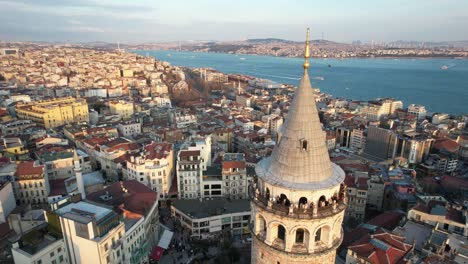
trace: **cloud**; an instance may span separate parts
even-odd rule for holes
[[[103,29],[102,28],[86,26],[75,26],[73,27],[69,27],[64,29],[64,31],[79,32],[100,33],[103,33],[107,31]],[[107,32],[109,32],[108,30]]]
[[[82,25],[82,22],[78,20],[75,20],[71,19],[66,21],[69,22],[67,23],[74,25]]]

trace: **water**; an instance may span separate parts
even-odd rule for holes
[[[412,103],[424,105],[429,112],[441,112],[453,114],[468,114],[468,60],[461,60],[445,58],[417,59],[406,58],[396,59],[379,58],[377,59],[311,59],[311,65],[309,72],[313,87],[337,97],[343,97],[348,99],[367,100],[384,97],[392,97],[403,101],[405,106]],[[167,61],[174,65],[192,67],[210,67],[226,73],[239,73],[272,80],[281,83],[287,83],[297,85],[302,75],[302,67],[303,59],[265,56],[186,52],[166,51],[134,51],[141,55],[149,54],[159,60]],[[448,66],[446,70],[440,69],[444,65]],[[313,79],[318,76],[325,80]]]

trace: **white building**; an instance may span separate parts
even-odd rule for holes
[[[158,194],[142,184],[133,180],[126,180],[128,181],[117,182],[110,185],[104,189],[87,195],[87,199],[97,204],[101,204],[110,208],[114,208],[118,207],[121,211],[120,217],[124,224],[124,230],[120,240],[112,241],[113,247],[117,249],[115,257],[119,257],[119,247],[120,253],[123,263],[147,263],[149,253],[157,244],[159,237],[159,233]],[[117,259],[111,263],[118,263]]]
[[[141,123],[139,122],[125,122],[123,123],[119,123],[117,126],[118,131],[125,137],[133,137],[141,134],[142,129],[141,128]]]
[[[203,179],[203,163],[201,155],[199,150],[182,150],[178,152],[177,161],[177,177],[178,197],[181,199],[192,199],[196,198],[201,197],[201,186]]]
[[[252,103],[252,96],[245,94],[239,94],[241,95],[236,95],[236,103],[242,106],[247,107],[251,107]]]
[[[174,175],[174,153],[172,144],[166,143],[152,143],[145,146],[144,151],[137,155],[131,156],[129,162],[128,159],[125,173],[127,179],[134,179],[156,191],[160,196],[160,198],[167,198],[172,182]]]
[[[96,205],[86,202],[70,203],[56,211],[59,216],[63,236],[69,255],[70,263],[74,264],[85,263],[123,263],[123,253],[122,239],[125,233],[125,226],[124,222],[120,221],[120,217],[112,210],[105,207]]]
[[[173,115],[172,120],[173,124],[175,124],[177,128],[186,128],[197,123],[197,118],[195,115],[189,114],[185,114],[177,112]]]
[[[211,154],[212,136],[208,135],[204,137],[191,137],[186,141],[184,143],[181,147],[181,149],[188,150],[199,150],[200,152],[202,164],[202,170],[206,170],[209,165],[210,167],[212,163],[211,158]]]
[[[103,88],[90,88],[86,90],[84,94],[85,97],[94,97],[107,98],[107,89]]]
[[[211,237],[216,234],[220,234],[224,231],[230,231],[232,235],[241,235],[247,230],[249,224],[250,214],[250,204],[248,200],[228,200],[224,198],[212,198],[204,200],[205,199],[183,200],[176,200],[172,203],[171,208],[172,215],[181,222],[182,226],[189,229],[192,237],[203,239]]]
[[[241,126],[244,131],[250,131],[254,130],[254,122],[242,116],[239,116],[235,118],[235,123],[237,126]]]
[[[203,172],[206,171],[211,164],[211,148],[212,140],[211,135],[203,137],[191,137],[182,145],[177,157],[176,173],[177,177],[178,197],[185,199],[191,199],[200,197],[204,197],[204,192],[202,192],[203,187]],[[219,183],[212,183],[216,185]]]
[[[366,133],[364,129],[360,129],[356,128],[358,129],[353,129],[351,133],[350,148],[353,150],[358,151],[362,151],[365,149],[366,137]]]
[[[412,104],[408,106],[408,113],[411,114],[415,115],[418,120],[424,119],[425,118],[427,113],[425,107],[421,105],[418,105]]]
[[[13,243],[12,252],[14,263],[19,264],[40,264],[53,263],[51,264],[69,263],[68,254],[63,239],[58,239],[48,234],[41,238],[40,237],[40,242],[36,246],[32,246],[22,241],[20,246],[20,242]]]
[[[236,199],[246,199],[248,195],[248,181],[247,177],[246,168],[245,155],[240,153],[227,153],[223,155],[222,168],[222,180],[223,192],[224,196]]]
[[[50,190],[49,181],[47,176],[44,172],[44,165],[39,165],[32,161],[22,161],[18,166],[15,175],[16,180],[14,184],[15,195],[18,202],[22,204],[28,204],[32,205],[39,204],[47,204],[47,200]]]
[[[5,223],[8,216],[13,210],[16,206],[16,202],[14,194],[13,186],[11,182],[7,182],[5,183],[0,183],[0,223]]]

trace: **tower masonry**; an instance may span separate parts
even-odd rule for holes
[[[258,178],[249,188],[249,194],[251,201],[251,208],[252,254],[251,263],[259,264],[335,263],[336,250],[341,243],[343,236],[342,223],[347,203],[346,192],[346,187],[343,183],[345,175],[342,169],[330,161],[325,141],[325,133],[322,129],[315,101],[315,97],[308,74],[310,51],[308,29],[304,54],[304,73],[296,92],[284,124],[278,136],[279,140],[273,151],[271,156],[260,161],[255,168]]]

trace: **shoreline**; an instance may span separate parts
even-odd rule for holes
[[[321,57],[311,56],[311,59],[335,60],[358,59],[443,59],[464,60],[468,60],[468,56],[451,56],[447,55],[435,56],[401,56],[395,55],[397,56],[360,56],[338,57]],[[128,49],[129,52],[142,51],[168,51],[180,53],[181,52],[192,53],[215,54],[221,54],[239,56],[245,55],[250,56],[259,56],[277,58],[285,58],[299,59],[303,58],[299,56],[298,57],[286,56],[275,56],[266,54],[246,53],[236,53],[214,52],[197,51],[183,50],[179,51],[174,49]]]
[[[275,81],[270,78],[266,75],[262,74],[257,75],[250,73],[244,73],[232,71],[223,71],[219,69],[211,67],[192,67],[184,65],[180,65],[174,64],[176,66],[187,69],[204,68],[209,68],[217,72],[222,73],[228,75],[236,75],[249,78],[260,79],[271,81],[280,84],[297,87],[297,83],[299,79],[289,82],[281,82]],[[331,91],[324,92],[321,88],[320,91],[321,93],[329,95],[335,99],[343,99],[349,101],[364,101],[375,100],[373,99],[388,97],[384,95],[374,97],[374,98],[365,99],[353,96],[340,96]],[[460,117],[468,114],[468,112],[464,112],[440,111],[431,111],[431,107],[429,105],[425,105],[427,108],[428,112],[433,114],[438,113],[446,113],[452,116]],[[165,50],[130,50],[128,51],[138,55],[143,55],[136,52],[157,51],[170,52],[174,50]],[[416,104],[421,104],[396,96],[389,96],[402,101],[408,105],[413,103]],[[257,56],[275,58],[280,58],[282,59],[291,57],[280,57],[261,55],[247,55],[250,56]],[[192,52],[182,51],[180,53],[196,53],[209,54],[213,52]],[[323,60],[345,60],[347,59],[327,58],[317,58]],[[233,55],[240,58],[240,54],[217,53],[213,54],[220,54]],[[349,59],[382,59],[380,58],[346,58]],[[165,57],[158,58],[156,59],[163,61],[167,61]],[[407,60],[413,58],[402,58],[402,60]],[[390,58],[382,58],[385,59],[397,59],[392,57]],[[434,59],[432,58],[417,58],[420,59]],[[179,53],[179,50],[174,53]],[[297,59],[296,57],[291,59]],[[314,81],[317,83],[317,80]]]

